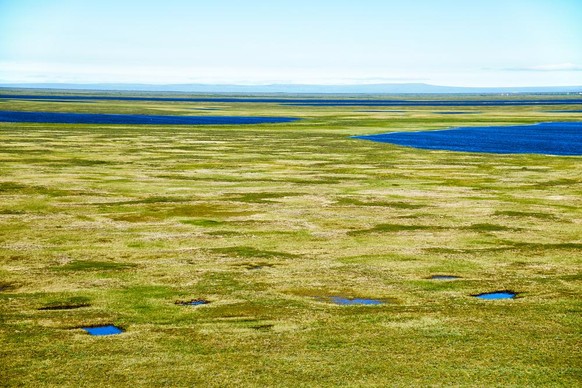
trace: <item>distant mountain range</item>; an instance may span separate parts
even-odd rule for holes
[[[440,86],[421,83],[381,84],[329,85],[293,84],[249,85],[221,84],[167,84],[163,85],[143,84],[104,83],[94,84],[50,83],[16,83],[12,84],[4,83],[0,87],[5,88],[23,88],[46,89],[73,90],[126,91],[171,92],[206,93],[256,93],[323,94],[417,94],[432,93],[437,94],[446,93],[451,94],[462,93],[582,93],[582,86],[515,87],[460,87]]]

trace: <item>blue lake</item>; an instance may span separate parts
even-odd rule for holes
[[[548,110],[546,111],[543,112],[558,113],[582,113],[582,110]]]
[[[398,113],[402,113],[407,111],[401,110],[357,110],[354,112],[385,112]]]
[[[353,299],[341,297],[333,296],[335,297],[331,297],[331,301],[336,304],[343,305],[379,305],[383,303],[382,301],[373,299],[357,298],[353,298]]]
[[[476,297],[480,299],[490,300],[507,299],[513,299],[516,295],[516,293],[509,291],[494,291],[496,292],[485,293],[477,295],[473,295]]]
[[[106,326],[88,327],[82,328],[91,335],[96,336],[114,335],[123,333],[123,330],[113,325],[104,325]]]
[[[32,99],[26,100],[26,99],[23,101],[35,101],[48,102],[67,103],[95,103],[95,101],[89,100],[82,100],[62,99],[48,99],[44,100],[40,99]]]
[[[281,123],[292,122],[298,120],[297,118],[285,117],[221,116],[183,116],[149,115],[107,114],[65,113],[55,112],[32,112],[10,111],[0,111],[0,122],[23,123],[21,122],[34,123],[86,124],[124,124],[139,125],[143,124],[148,125],[233,125],[248,124]]]
[[[441,112],[431,112],[435,114],[448,115],[458,115],[469,114],[473,114],[482,113],[480,112],[473,112],[455,111],[445,111]]]
[[[571,156],[582,155],[582,122],[557,123],[543,123],[528,125],[504,126],[463,127],[440,130],[434,130],[415,132],[397,132],[373,135],[355,136],[354,138],[430,150],[440,150],[505,154],[533,154],[556,155],[567,155]]]
[[[438,106],[449,107],[497,106],[520,106],[543,105],[575,105],[582,104],[582,99],[559,99],[525,100],[516,99],[506,100],[501,99],[493,100],[456,100],[452,99],[448,100],[393,100],[371,99],[285,99],[287,100],[269,101],[264,102],[277,102],[285,105],[304,106],[372,106],[376,107],[395,106],[417,106],[434,107]]]
[[[582,99],[520,99],[516,98],[510,99],[465,99],[446,99],[442,100],[434,99],[366,99],[346,98],[342,99],[318,98],[250,97],[161,97],[148,96],[78,95],[28,95],[0,94],[0,99],[52,100],[64,101],[69,100],[109,100],[132,101],[160,101],[173,102],[236,103],[240,102],[249,103],[274,103],[286,105],[309,106],[516,106],[539,105],[582,105]]]

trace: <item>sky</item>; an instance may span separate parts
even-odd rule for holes
[[[160,84],[184,83],[235,84],[332,84],[421,83],[455,86],[565,86],[582,85],[582,0],[210,0],[0,0],[0,83],[137,83]]]

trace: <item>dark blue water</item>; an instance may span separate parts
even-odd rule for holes
[[[531,100],[371,100],[358,100],[354,99],[336,100],[327,100],[323,99],[317,100],[308,100],[306,99],[300,100],[286,99],[288,100],[270,101],[263,102],[277,102],[285,105],[304,106],[421,106],[432,107],[436,106],[453,107],[464,106],[468,107],[477,106],[519,106],[542,105],[577,105],[582,104],[582,99],[571,99],[573,100],[561,99]]]
[[[430,279],[437,280],[454,280],[459,278],[459,276],[447,275],[434,275],[430,277]]]
[[[504,99],[476,100],[458,100],[450,99],[442,100],[400,99],[396,100],[378,99],[352,99],[348,98],[342,99],[315,98],[239,97],[184,97],[112,96],[62,95],[21,95],[1,94],[0,99],[56,100],[111,100],[134,101],[156,101],[179,102],[201,102],[234,103],[238,102],[255,103],[275,103],[289,105],[312,106],[512,106],[535,105],[561,105],[565,104],[574,105],[582,104],[582,99]]]
[[[354,112],[386,112],[397,113],[401,113],[406,112],[403,110],[357,110]]]
[[[107,325],[105,326],[92,327],[88,327],[82,328],[86,331],[91,335],[96,336],[114,335],[123,333],[123,330],[113,325]]]
[[[379,300],[371,299],[357,298],[353,298],[353,299],[334,296],[335,297],[331,297],[331,301],[336,304],[343,305],[379,305],[383,303]]]
[[[490,300],[505,299],[511,299],[515,298],[516,294],[516,293],[509,291],[496,291],[494,292],[486,293],[475,295],[474,296],[480,299]]]
[[[469,114],[473,114],[482,113],[480,112],[472,112],[454,111],[448,111],[444,112],[431,112],[435,114],[450,115],[458,115]]]
[[[509,126],[463,127],[442,130],[411,132],[402,132],[361,136],[356,136],[355,138],[423,149],[506,154],[533,154],[556,155],[582,155],[582,122],[570,122],[566,123],[542,123],[530,125]]]
[[[193,300],[189,302],[186,303],[186,305],[196,306],[201,305],[208,304],[209,302],[205,300],[197,299],[199,300]]]
[[[272,102],[277,102],[284,105],[305,106],[518,106],[541,105],[577,105],[582,104],[582,100],[492,100],[488,101],[484,100],[452,100],[446,101],[432,100],[428,101],[400,100],[396,101],[376,100],[336,100],[338,101],[328,100],[312,101],[296,102],[288,100],[286,101],[269,101]]]
[[[29,99],[32,101],[52,102],[63,103],[95,103],[95,101],[86,100],[82,100],[62,99],[49,99],[45,100],[37,99]]]
[[[151,115],[104,114],[67,113],[53,112],[31,112],[9,111],[0,111],[0,122],[54,123],[67,124],[134,124],[138,125],[142,124],[151,125],[229,125],[252,124],[275,123],[284,123],[298,120],[297,118],[283,117],[222,116],[173,116]]]
[[[200,305],[204,305],[210,303],[210,302],[204,299],[191,299],[193,300],[185,301],[176,301],[175,304],[180,305],[196,306]]]
[[[582,110],[548,110],[546,111],[543,112],[558,113],[582,113]]]

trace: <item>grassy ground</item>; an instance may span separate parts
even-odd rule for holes
[[[581,334],[582,158],[533,155],[498,155],[426,151],[352,139],[348,135],[456,126],[581,120],[582,115],[542,112],[547,107],[399,108],[406,112],[356,112],[363,107],[300,107],[243,103],[178,103],[131,101],[105,101],[84,103],[0,100],[0,109],[85,112],[171,114],[279,115],[305,118],[296,123],[252,126],[146,126],[27,124],[0,124],[0,385],[7,386],[428,386],[582,386]],[[331,296],[362,297],[384,300],[381,306],[337,306],[328,301]],[[114,323],[127,331],[119,336],[91,337],[79,327]],[[504,289],[520,292],[516,300],[482,301],[470,295]],[[194,307],[174,303],[202,297],[212,303]],[[426,279],[435,274],[458,275],[458,281],[438,281]],[[469,115],[439,115],[432,112],[453,110],[478,111]],[[218,107],[212,111],[192,109]]]

